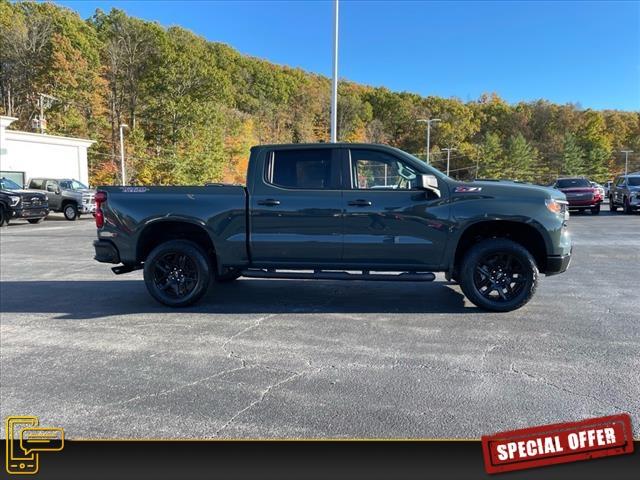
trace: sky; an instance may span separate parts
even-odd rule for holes
[[[339,78],[374,86],[383,86],[395,91],[408,91],[427,96],[457,97],[464,101],[477,99],[484,92],[495,92],[511,103],[543,98],[559,104],[576,103],[585,108],[640,111],[640,1],[602,2],[449,1],[445,2],[340,0],[340,25]],[[73,9],[86,19],[98,8],[107,11],[115,7],[133,16],[157,22],[164,26],[179,25],[212,41],[226,43],[243,53],[276,63],[330,76],[332,69],[333,2],[325,0],[289,1],[127,1],[62,0],[53,2]]]

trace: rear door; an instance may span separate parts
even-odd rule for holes
[[[339,263],[342,257],[342,193],[340,189],[340,176],[339,149],[327,147],[284,147],[269,151],[261,158],[255,158],[259,163],[252,173],[254,180],[250,197],[250,249],[252,261],[256,266],[272,265],[277,266],[300,266],[319,267]]]
[[[401,158],[384,151],[364,148],[345,149],[343,177],[347,177],[346,186],[343,196],[343,206],[345,213],[343,263],[355,266],[362,265],[370,267],[420,269],[436,268],[440,265],[446,244],[449,218],[449,205],[434,193],[417,187],[418,171]],[[449,195],[444,185],[440,185],[442,195]]]

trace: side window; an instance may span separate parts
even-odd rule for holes
[[[29,186],[30,189],[35,189],[42,190],[43,188],[43,183],[44,183],[42,179],[32,179]]]
[[[266,175],[267,182],[280,187],[295,189],[329,189],[334,187],[332,180],[332,149],[328,148],[320,149],[302,149],[298,150],[286,149],[272,152],[271,157],[267,162]]]
[[[417,185],[417,173],[414,169],[398,159],[386,153],[373,150],[353,149],[350,154],[352,186],[356,189],[414,189]]]

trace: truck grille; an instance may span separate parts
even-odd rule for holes
[[[48,201],[45,199],[37,197],[23,197],[21,202],[22,208],[48,208]]]

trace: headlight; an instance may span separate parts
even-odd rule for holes
[[[21,198],[20,196],[10,196],[11,206],[13,207],[17,206],[20,202]]]
[[[565,212],[568,202],[564,201],[558,200],[552,198],[550,199],[546,199],[546,205],[549,211],[556,214],[562,214]]]

